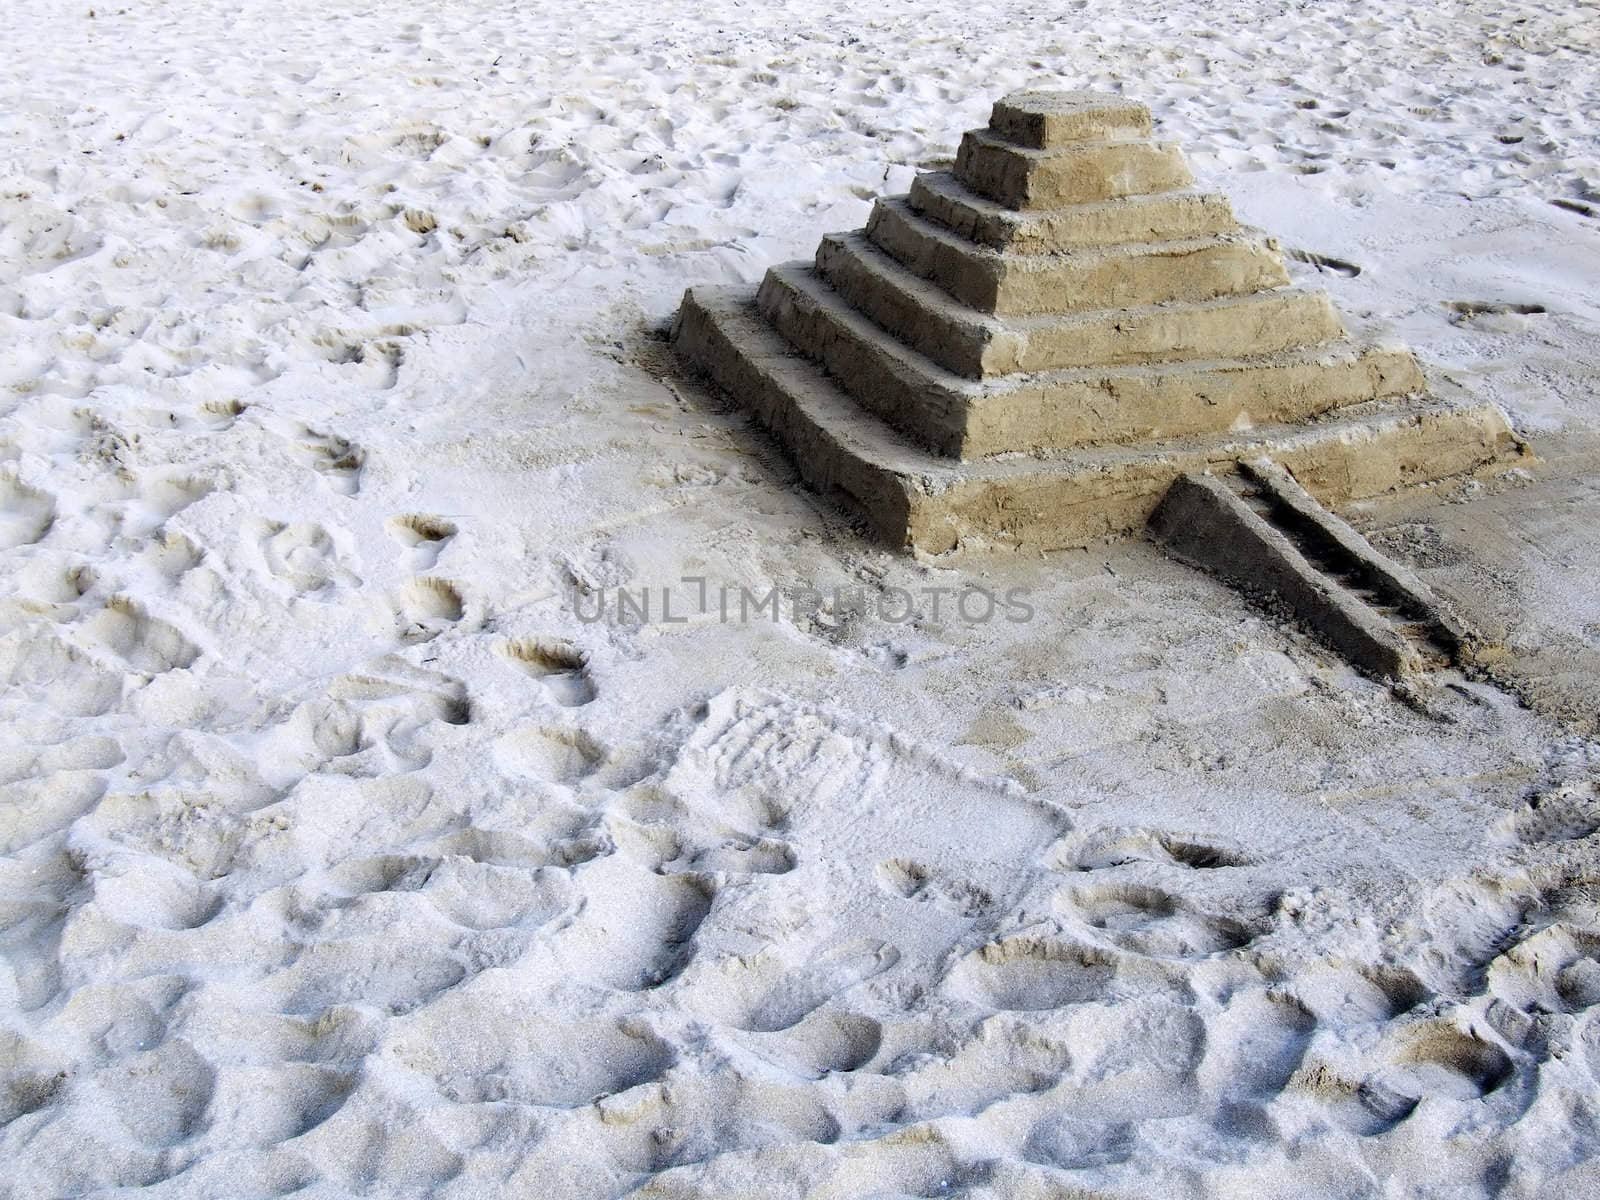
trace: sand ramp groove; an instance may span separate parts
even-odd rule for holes
[[[1221,475],[1185,475],[1174,483],[1151,520],[1152,531],[1175,556],[1208,570],[1249,594],[1287,609],[1360,668],[1379,677],[1399,677],[1456,662],[1470,662],[1493,651],[1412,572],[1380,553],[1347,523],[1325,509],[1281,467],[1265,458],[1242,463],[1239,472]]]

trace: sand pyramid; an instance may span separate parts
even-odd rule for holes
[[[995,104],[988,128],[965,134],[953,172],[921,174],[906,197],[878,200],[865,231],[824,237],[813,262],[774,267],[759,288],[694,288],[686,294],[673,335],[680,353],[758,415],[788,447],[808,483],[848,497],[892,543],[936,553],[961,545],[1064,548],[1139,529],[1178,475],[1268,454],[1329,505],[1474,469],[1516,449],[1515,439],[1497,409],[1427,400],[1423,375],[1409,351],[1353,342],[1325,293],[1292,286],[1275,243],[1238,225],[1226,197],[1197,190],[1179,147],[1154,139],[1146,107],[1108,94],[1039,91],[1011,94]]]

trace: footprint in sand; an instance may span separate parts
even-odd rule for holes
[[[792,1029],[834,998],[896,966],[901,956],[897,947],[877,939],[862,938],[814,950],[803,962],[786,961],[780,946],[753,956],[723,959],[691,981],[687,977],[680,997],[698,1011],[714,1014],[740,1030],[753,1033],[773,1033]]]
[[[1204,870],[1249,865],[1253,860],[1241,851],[1192,835],[1142,828],[1104,828],[1087,831],[1058,846],[1052,855],[1051,867],[1060,870],[1103,870],[1134,863],[1148,862]]]
[[[1292,996],[1273,992],[1247,992],[1229,1001],[1224,1010],[1206,1022],[1205,1052],[1196,1074],[1204,1094],[1243,1098],[1273,1096],[1285,1088],[1301,1064],[1318,1024],[1314,1016]]]
[[[1527,939],[1529,915],[1549,907],[1548,899],[1497,879],[1485,878],[1456,882],[1440,888],[1427,899],[1422,912],[1427,935],[1408,964],[1433,991],[1457,999],[1481,995],[1487,984],[1490,968],[1501,955],[1509,952]]]
[[[98,875],[95,879],[92,905],[107,925],[173,931],[195,930],[219,914],[223,904],[223,896],[208,889],[193,872],[170,861],[143,865],[137,872]]]
[[[794,869],[798,861],[797,853],[788,843],[768,837],[731,836],[717,845],[694,850],[688,858],[686,869],[693,872],[718,872],[730,874],[784,874]]]
[[[880,641],[861,648],[861,653],[865,659],[880,669],[891,671],[903,669],[910,660],[909,652],[897,644],[889,641]]]
[[[293,453],[303,463],[322,475],[333,490],[344,495],[353,495],[360,491],[360,479],[365,463],[365,452],[347,439],[302,426],[292,442]]]
[[[307,774],[321,772],[357,777],[395,776],[427,766],[441,732],[437,726],[463,726],[472,720],[471,704],[462,683],[428,671],[405,676],[375,673],[343,675],[333,680],[322,695],[296,705],[285,718],[261,733],[263,761],[270,764],[272,784],[285,789]],[[409,664],[395,664],[395,671]]]
[[[389,854],[370,858],[345,860],[326,876],[336,894],[333,907],[348,907],[368,895],[409,892],[425,898],[445,919],[469,929],[537,928],[570,908],[574,888],[568,873],[557,868],[508,866],[475,862],[465,858],[418,854]]]
[[[711,909],[718,889],[710,877],[683,874],[661,875],[643,870],[616,854],[587,863],[576,877],[580,892],[574,920],[564,925],[552,946],[570,977],[624,991],[644,991],[658,988],[677,978],[691,962],[697,949],[696,935]]]
[[[74,628],[84,646],[97,656],[115,659],[130,673],[151,676],[191,666],[202,652],[174,626],[149,614],[143,607],[127,597],[113,596],[103,609]]]
[[[49,530],[55,519],[55,504],[46,493],[21,483],[13,473],[0,474],[0,551],[39,542]]]
[[[557,639],[525,637],[503,641],[495,648],[500,655],[540,682],[554,701],[564,707],[577,707],[591,702],[598,693],[588,673],[588,656],[568,642]]]
[[[1007,1011],[1039,1011],[1106,998],[1118,979],[1118,960],[1112,952],[1046,935],[1018,934],[986,944],[957,963],[946,980],[954,995],[984,1007]]]
[[[423,571],[431,569],[436,563],[441,553],[458,531],[457,526],[446,518],[425,514],[403,514],[389,518],[385,525],[389,536],[410,552],[410,565],[413,570]]]
[[[153,539],[139,552],[139,560],[144,566],[169,584],[176,583],[191,571],[199,567],[205,556],[203,551],[190,538],[179,532],[167,531],[158,539]]]
[[[575,784],[591,774],[604,756],[600,747],[581,730],[555,727],[547,728],[531,726],[502,735],[492,744],[495,764],[510,775],[563,784]]]
[[[99,716],[114,710],[121,702],[125,675],[117,665],[104,663],[100,656],[65,641],[62,634],[53,630],[0,640],[0,680],[15,696],[23,696],[59,714],[74,716]]]
[[[992,906],[993,898],[987,890],[969,881],[945,877],[931,868],[910,859],[889,859],[879,863],[874,872],[880,889],[904,899],[928,903],[959,916],[970,919],[980,916]]]
[[[484,1038],[479,1031],[497,1019],[511,997],[488,983],[440,998],[435,1004],[405,1020],[402,1033],[409,1067],[436,1081],[439,1092],[453,1102],[576,1110],[658,1080],[677,1059],[672,1047],[637,1020],[597,1014],[553,1014],[534,1009],[519,1016],[520,1036],[508,1039]]]
[[[199,407],[196,414],[198,420],[208,429],[215,432],[221,432],[231,428],[237,419],[247,410],[248,406],[237,399],[225,398],[203,402]]]
[[[1391,1020],[1409,1011],[1429,995],[1428,989],[1414,973],[1402,967],[1356,965],[1331,962],[1315,968],[1293,981],[1293,992],[1297,999],[1321,1021],[1339,1026],[1377,1024]]]
[[[162,531],[171,519],[215,490],[216,480],[192,475],[154,476],[125,472],[120,474],[103,489],[99,502],[80,515],[72,527],[63,526],[72,547],[88,553],[104,552],[116,538],[145,538]]]
[[[461,593],[453,583],[440,578],[428,576],[413,580],[392,596],[377,623],[380,632],[392,633],[400,645],[416,645],[433,639],[462,620],[465,614],[465,604]]]
[[[171,1038],[144,1052],[126,1057],[93,1073],[93,1088],[106,1100],[120,1127],[140,1145],[150,1148],[175,1147],[207,1129],[207,1111],[216,1088],[217,1071],[183,1038]]]
[[[74,604],[96,585],[97,576],[88,565],[65,556],[41,555],[25,562],[12,572],[11,578],[14,589],[11,599],[18,607],[18,611],[41,616],[47,606],[58,619],[67,619],[69,612],[53,606]]]
[[[267,570],[273,577],[283,581],[298,595],[307,596],[327,589],[336,584],[347,587],[360,587],[361,579],[342,565],[334,540],[323,526],[309,522],[286,524],[278,521],[258,519],[251,524]]]
[[[1533,1013],[1581,1013],[1600,1004],[1600,931],[1559,920],[1508,950],[1489,966],[1487,980],[1489,994],[1518,1010]]]
[[[1500,1087],[1514,1072],[1509,1056],[1497,1046],[1442,1019],[1413,1024],[1393,1034],[1382,1053],[1389,1061],[1361,1083],[1361,1099],[1369,1110],[1394,1122],[1404,1118],[1421,1102],[1428,1099],[1475,1100]]]
[[[214,880],[228,873],[249,833],[249,813],[270,803],[270,793],[226,792],[184,787],[162,787],[154,789],[107,794],[83,819],[83,828],[105,842],[177,866],[199,880]]]
[[[815,1010],[787,1029],[766,1033],[737,1032],[734,1036],[747,1049],[784,1070],[817,1079],[831,1073],[847,1073],[861,1069],[877,1055],[884,1039],[880,1022],[864,1016],[823,1007]]]
[[[1067,915],[1073,916],[1128,951],[1164,958],[1199,958],[1241,947],[1252,939],[1246,925],[1232,917],[1218,917],[1194,911],[1176,896],[1156,888],[1131,884],[1111,884],[1097,887],[1066,889],[1056,895],[1055,905]]]
[[[1503,843],[1530,845],[1580,840],[1600,831],[1600,793],[1592,780],[1570,782],[1536,794],[1496,825],[1494,840]]]

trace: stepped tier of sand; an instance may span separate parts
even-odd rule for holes
[[[988,128],[965,134],[952,172],[918,176],[907,196],[879,200],[864,231],[824,237],[813,261],[775,266],[758,289],[696,288],[686,293],[674,334],[680,353],[751,409],[785,443],[813,487],[845,494],[889,542],[932,552],[973,545],[1071,546],[1140,528],[1177,475],[1268,453],[1288,466],[1320,500],[1330,505],[1468,471],[1514,451],[1517,442],[1497,408],[1430,401],[1422,371],[1410,351],[1352,340],[1326,294],[1293,286],[1274,241],[1237,223],[1225,196],[1198,190],[1179,147],[1154,139],[1145,106],[1098,93],[1029,91],[996,102]]]

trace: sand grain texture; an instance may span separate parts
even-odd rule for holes
[[[1597,363],[1596,23],[1575,5],[1050,5],[405,5],[243,1],[115,6],[12,0],[0,22],[0,1074],[0,1195],[219,1196],[1534,1196],[1594,1193],[1600,963],[1592,678],[1474,680],[1398,698],[1212,581],[1138,543],[967,568],[884,554],[838,508],[806,491],[747,421],[673,374],[661,334],[686,284],[750,284],[952,157],[997,95],[1019,87],[1128,88],[1247,221],[1284,237],[1298,282],[1327,288],[1356,332],[1405,339],[1441,387],[1500,403],[1553,468],[1350,515],[1443,595],[1463,594],[1515,629],[1523,662],[1581,663],[1596,650],[1591,442]],[[817,615],[636,625],[581,621],[569,597],[676,584],[685,574],[747,587],[1028,588],[1030,623]]]

